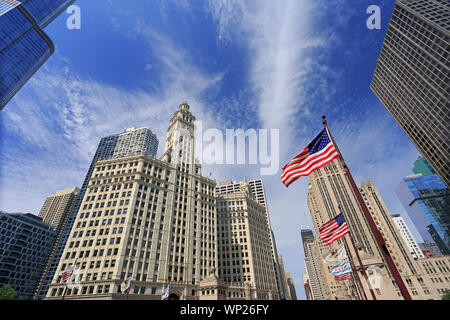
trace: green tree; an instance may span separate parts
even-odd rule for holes
[[[11,300],[15,299],[18,295],[18,292],[16,291],[11,287],[7,285],[6,285],[0,288],[0,300]]]
[[[442,300],[450,300],[450,290],[445,290],[443,296],[442,295]]]

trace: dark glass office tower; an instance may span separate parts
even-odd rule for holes
[[[450,191],[437,174],[429,170],[425,158],[420,158],[415,162],[413,171],[417,174],[404,178],[396,190],[397,195],[423,240],[437,245],[442,254],[450,254],[450,236],[449,232],[450,224]]]
[[[0,288],[7,284],[19,293],[18,299],[29,300],[46,262],[55,239],[56,233],[51,226],[43,222],[41,218],[31,214],[7,213],[0,211]]]
[[[54,46],[51,40],[42,29],[52,21],[75,0],[26,0],[22,1],[10,0],[0,0],[0,111],[8,102],[28,80],[43,64],[51,55],[54,51]]]
[[[450,63],[450,2],[446,0],[398,0],[395,5],[379,57],[371,85],[373,91],[421,153],[427,160],[446,185],[450,186]]]

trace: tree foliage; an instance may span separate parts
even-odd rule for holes
[[[6,285],[0,288],[0,300],[12,300],[14,299],[18,296],[18,292],[8,285]]]
[[[450,290],[445,290],[443,296],[442,295],[442,300],[450,300]]]

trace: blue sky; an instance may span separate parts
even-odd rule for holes
[[[81,8],[81,30],[66,29],[67,14],[63,14],[45,29],[56,45],[56,52],[0,113],[0,209],[12,212],[30,212],[38,214],[46,196],[66,187],[80,186],[99,140],[103,136],[122,132],[125,128],[146,126],[157,134],[160,142],[158,155],[162,154],[167,126],[171,115],[185,98],[205,128],[227,129],[254,128],[280,129],[280,168],[316,136],[321,129],[321,115],[326,114],[333,134],[358,184],[370,177],[383,197],[391,213],[400,213],[409,221],[396,196],[394,190],[404,176],[412,174],[411,168],[419,153],[369,88],[373,73],[393,6],[394,0],[346,1],[305,0],[259,1],[221,0],[199,1],[176,0],[130,1],[109,0],[97,1],[79,0],[75,3]],[[312,226],[306,202],[308,179],[303,177],[286,190],[278,175],[263,176],[271,218],[279,253],[283,255],[286,268],[294,277],[299,298],[304,298],[301,276],[304,271],[303,254],[300,237],[300,227]],[[219,166],[204,166],[204,174],[210,172],[217,181],[232,179],[236,181],[259,178],[259,165]],[[381,7],[381,30],[366,29],[366,8],[373,4]]]

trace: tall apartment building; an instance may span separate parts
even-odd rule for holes
[[[56,233],[55,241],[54,242],[47,261],[33,294],[33,299],[43,299],[48,291],[48,285],[51,280],[51,275],[49,275],[49,270],[60,241],[61,241],[68,220],[73,211],[80,189],[78,188],[65,188],[67,189],[57,191],[55,195],[48,196],[45,201],[40,211],[39,216],[44,222],[52,226]]]
[[[245,180],[240,183],[240,188],[223,191],[222,186],[216,187],[217,201],[217,229],[219,273],[219,277],[228,284],[231,298],[238,296],[238,293],[247,291],[249,286],[251,299],[280,299],[279,295],[275,268],[273,262],[272,249],[270,239],[270,230],[267,221],[267,212],[266,207],[259,203],[255,198],[249,183]]]
[[[304,279],[305,293],[308,300],[327,300],[328,298],[326,287],[326,282],[325,275],[322,269],[322,265],[321,258],[315,239],[313,235],[312,230],[306,229],[302,231],[302,239],[304,250],[305,257],[304,259],[306,274],[307,281],[305,283],[305,276]]]
[[[42,299],[47,293],[50,283],[54,277],[68,238],[73,226],[76,217],[78,213],[97,161],[104,160],[119,156],[125,154],[129,156],[138,155],[146,155],[152,157],[156,157],[158,145],[158,141],[155,135],[147,128],[142,128],[138,129],[130,128],[121,133],[101,138],[85,177],[72,210],[68,216],[67,221],[62,232],[48,270],[38,298]],[[128,149],[128,153],[124,152]],[[137,139],[130,139],[132,137]]]
[[[42,221],[52,226],[56,230],[60,230],[62,225],[67,218],[68,214],[71,210],[76,199],[76,197],[80,191],[80,189],[75,187],[76,188],[67,188],[63,190],[56,191],[55,195],[48,196],[45,201],[39,213],[39,217],[41,217]]]
[[[55,0],[51,1],[33,0],[0,0],[0,64],[2,67],[0,73],[0,111],[8,102],[28,80],[43,64],[54,52],[54,44],[46,34],[43,29],[69,6],[75,0]]]
[[[443,255],[450,254],[450,190],[433,170],[427,166],[428,162],[423,158],[420,158],[414,163],[413,172],[417,174],[404,178],[396,189],[396,193],[404,208],[424,241],[436,243]]]
[[[289,294],[291,298],[291,300],[297,300],[296,290],[295,287],[294,280],[289,272],[286,272],[286,277],[288,285],[289,290]]]
[[[281,278],[282,278],[281,273],[278,262],[278,255],[274,233],[272,229],[269,212],[263,181],[262,179],[257,179],[248,181],[253,195],[259,204],[263,205],[266,209],[266,221],[268,225],[270,231],[269,232],[270,242],[274,267],[276,271],[277,283],[280,298],[284,298],[286,294],[283,288],[284,288]],[[229,180],[218,183],[216,191],[222,194],[227,193],[231,193],[240,190],[240,183]]]
[[[371,84],[372,90],[420,152],[424,156],[447,186],[450,186],[450,129],[448,125],[450,121],[450,76],[448,71],[450,67],[450,47],[449,43],[450,29],[448,18],[450,14],[450,5],[448,1],[436,0],[397,0],[392,14]]]
[[[303,285],[305,294],[306,300],[312,300],[311,289],[310,283],[309,280],[308,273],[304,273],[302,276]]]
[[[425,257],[418,244],[414,238],[405,221],[401,215],[397,214],[393,214],[392,216],[392,220],[394,221],[396,227],[406,244],[412,256],[416,259]]]
[[[172,117],[167,134],[167,141],[189,140],[187,153],[189,162],[176,162],[174,158],[180,154],[172,152],[175,144],[168,142],[161,160],[145,154],[109,158],[95,163],[62,256],[47,295],[46,299],[61,299],[64,288],[60,283],[61,275],[68,267],[76,262],[80,269],[81,281],[80,287],[67,291],[66,299],[125,299],[125,294],[120,292],[120,284],[124,279],[131,277],[130,299],[158,299],[169,283],[171,284],[171,299],[192,299],[201,281],[209,275],[212,268],[217,266],[217,255],[215,181],[201,175],[201,166],[194,162],[194,118],[187,103],[183,103]]]
[[[23,214],[15,213],[11,214],[0,211],[0,288],[4,285],[8,285],[18,292],[18,299],[28,300],[32,298],[33,292],[48,258],[55,239],[56,233],[51,226],[43,222],[42,219],[32,214]]]

